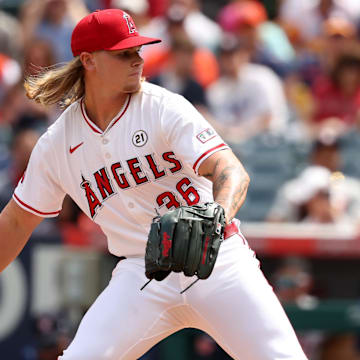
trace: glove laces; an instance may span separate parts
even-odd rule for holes
[[[182,294],[195,284],[199,279],[198,277],[197,279],[188,286],[183,290],[179,293]],[[145,283],[140,289],[141,291],[154,279],[151,279]]]
[[[200,279],[198,278],[183,290],[179,293],[182,294],[192,286]]]
[[[141,291],[154,279],[151,279],[145,283],[140,289]]]

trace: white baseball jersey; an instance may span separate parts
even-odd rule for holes
[[[205,178],[197,175],[198,168],[204,160],[214,153],[229,148],[215,131],[187,100],[160,87],[144,82],[140,92],[129,96],[123,108],[111,122],[105,131],[101,131],[88,117],[82,100],[71,105],[39,140],[33,151],[26,171],[15,190],[13,197],[17,204],[26,210],[43,217],[55,216],[59,214],[64,196],[68,194],[88,216],[101,226],[108,239],[109,251],[118,256],[144,256],[147,236],[152,219],[156,214],[156,209],[162,214],[169,209],[186,204],[191,205],[200,202],[213,201],[212,183]]]

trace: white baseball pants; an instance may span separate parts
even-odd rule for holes
[[[114,270],[111,281],[87,312],[81,322],[75,338],[59,360],[136,360],[161,340],[180,329],[191,327],[206,331],[232,358],[240,360],[306,360],[292,327],[272,289],[259,268],[259,263],[245,241],[241,234],[235,234],[226,240],[221,246],[217,261],[213,272],[207,280],[200,280],[184,293],[179,293],[196,279],[187,277],[182,274],[172,273],[164,280],[160,282],[154,280],[141,292],[140,288],[147,280],[144,274],[144,258],[131,258],[120,261]]]

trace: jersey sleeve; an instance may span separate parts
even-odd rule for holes
[[[62,189],[60,185],[58,173],[57,162],[54,153],[53,147],[50,141],[48,133],[45,133],[39,140],[32,152],[27,168],[19,182],[13,194],[13,198],[19,206],[26,210],[41,217],[52,217],[57,216],[60,212],[65,193]]]
[[[162,116],[162,127],[165,138],[177,156],[180,156],[184,162],[191,166],[196,174],[202,162],[215,152],[229,148],[229,147],[202,115],[197,111],[193,105],[180,95],[173,95],[172,99],[166,103]]]

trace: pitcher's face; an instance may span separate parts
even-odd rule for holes
[[[121,93],[132,93],[138,91],[140,87],[140,82],[142,74],[143,66],[144,61],[140,55],[140,46],[134,47],[123,50],[109,51],[101,51],[94,53],[95,75],[101,84],[103,84],[102,89],[108,92]]]

